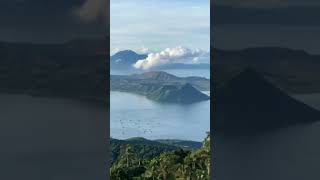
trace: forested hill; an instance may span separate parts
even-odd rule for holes
[[[155,157],[160,155],[161,153],[175,150],[179,149],[192,150],[201,148],[202,144],[201,142],[190,141],[176,140],[150,140],[143,138],[135,137],[137,138],[132,138],[124,140],[111,139],[110,141],[111,149],[111,163],[114,163],[116,161],[123,150],[127,145],[130,145],[137,156],[142,159],[151,159]]]
[[[129,92],[144,95],[148,98],[153,100],[162,102],[181,103],[192,103],[202,101],[209,100],[209,96],[205,95],[201,91],[210,91],[210,80],[205,78],[199,77],[189,77],[181,78],[165,72],[159,71],[152,71],[141,74],[125,75],[111,75],[110,80],[110,90],[115,91]]]
[[[199,148],[191,150],[183,149],[175,147],[174,149],[158,149],[160,143],[162,147],[173,147],[168,145],[164,146],[162,143],[151,141],[141,138],[135,138],[124,141],[110,141],[114,144],[120,144],[120,149],[117,160],[112,165],[110,169],[110,180],[127,179],[193,179],[210,180],[211,172],[211,160],[210,137],[209,135],[204,141],[202,146]],[[158,152],[150,156],[141,156],[151,150],[151,152]],[[174,140],[170,143],[176,143],[180,144],[181,141]],[[170,142],[167,140],[159,140],[168,143]],[[140,143],[145,142],[147,145]]]

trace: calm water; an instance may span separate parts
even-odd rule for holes
[[[0,166],[1,170],[0,179],[34,179],[32,180],[55,179],[65,180],[72,179],[82,180],[93,179],[105,179],[104,168],[104,162],[106,154],[104,139],[106,135],[105,123],[107,120],[106,108],[87,103],[82,103],[70,100],[34,97],[22,95],[16,95],[0,94],[0,140],[1,144],[0,155]]]
[[[124,139],[132,137],[144,137],[150,139],[177,139],[201,141],[206,137],[206,132],[210,131],[210,101],[205,101],[189,105],[161,103],[150,100],[142,96],[129,93],[117,92],[111,92],[110,101],[111,109],[111,135],[113,138]],[[166,72],[180,77],[195,76],[205,77],[210,78],[210,70],[166,70]],[[111,74],[117,74],[119,75],[137,73],[143,73],[140,71],[133,72],[123,71],[111,71]],[[202,92],[209,95],[211,92]]]
[[[210,70],[208,69],[201,69],[189,70],[180,69],[176,70],[160,70],[175,75],[179,77],[195,76],[204,77],[210,79]],[[125,75],[137,73],[139,74],[144,72],[145,71],[137,70],[128,71],[116,70],[111,70],[111,74],[114,75]]]
[[[316,180],[320,179],[319,165],[320,161],[320,122],[317,123],[302,125],[286,128],[252,137],[222,137],[216,136],[214,137],[215,147],[215,175],[217,180],[230,180],[234,179],[239,180],[296,180],[300,180],[304,179],[309,180]],[[294,97],[320,110],[320,94],[311,94],[307,95],[300,95]]]
[[[111,103],[111,136],[115,138],[125,139],[131,137],[144,137],[150,139],[178,139],[202,141],[206,135],[206,133],[210,128],[210,101],[205,101],[189,105],[169,104],[152,101],[142,96],[129,93],[117,92],[111,92],[110,105]]]

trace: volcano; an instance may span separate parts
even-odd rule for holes
[[[213,127],[216,133],[256,133],[297,124],[302,123],[308,123],[320,120],[320,112],[310,107],[305,104],[294,99],[264,78],[261,74],[250,68],[247,68],[235,77],[218,89],[213,98],[215,112],[213,113],[214,119]]]

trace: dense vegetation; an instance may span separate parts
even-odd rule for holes
[[[210,135],[204,140],[202,148],[195,150],[188,150],[178,149],[171,151],[164,152],[157,156],[151,159],[143,158],[137,153],[135,147],[129,144],[123,144],[120,151],[119,156],[117,160],[112,166],[110,170],[110,180],[128,180],[132,179],[143,180],[153,180],[157,179],[164,180],[172,180],[176,179],[187,180],[210,180],[210,161],[211,157],[210,142]]]
[[[154,141],[147,140],[142,138],[131,138],[133,139],[123,140],[111,139],[110,143],[111,149],[111,164],[112,164],[118,160],[121,156],[125,150],[125,149],[129,144],[131,151],[138,157],[136,158],[149,160],[160,155],[161,153],[166,152],[172,151],[177,149],[179,148],[173,145],[169,145],[161,143]]]

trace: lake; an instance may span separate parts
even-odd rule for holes
[[[168,73],[172,74],[179,77],[195,76],[204,77],[210,79],[210,69],[177,69],[174,69],[170,70],[161,70],[159,71],[164,71]],[[111,69],[110,74],[115,75],[122,75],[139,74],[143,73],[146,71],[136,70],[132,70],[128,71],[124,70],[112,70]]]
[[[143,137],[149,139],[176,139],[202,141],[206,136],[206,132],[210,131],[210,101],[205,101],[197,103],[186,105],[161,103],[150,100],[143,96],[129,93],[119,92],[111,92],[110,97],[111,137],[120,139],[124,139],[132,137]]]
[[[106,108],[90,103],[86,103],[77,101],[53,98],[33,97],[25,95],[18,95],[0,94],[0,140],[1,144],[0,155],[1,160],[0,165],[1,170],[0,179],[34,179],[32,180],[55,179],[65,180],[74,179],[80,180],[95,179],[106,179],[104,162],[106,155],[105,145],[107,112]]]
[[[187,105],[183,104],[161,103],[150,100],[143,96],[130,93],[118,92],[110,92],[110,116],[111,120],[110,124],[111,128],[111,137],[118,139],[125,139],[133,137],[143,137],[149,139],[177,139],[186,140],[203,141],[206,136],[206,132],[210,132],[210,101],[204,101]],[[193,76],[210,77],[210,70],[177,70],[169,71],[165,71],[180,77]],[[131,74],[134,72],[116,71],[111,71],[111,73],[120,74]],[[210,94],[210,92],[204,92],[202,93]]]
[[[241,180],[299,180],[303,179],[312,180],[316,180],[320,179],[319,167],[320,157],[320,122],[311,124],[301,125],[280,129],[276,131],[258,135],[256,136],[240,136],[236,137],[214,136],[215,149],[214,152],[215,163],[214,171],[215,179],[220,180],[228,180],[232,179]],[[305,95],[294,95],[295,98],[311,106],[320,110],[320,94],[309,94]]]

